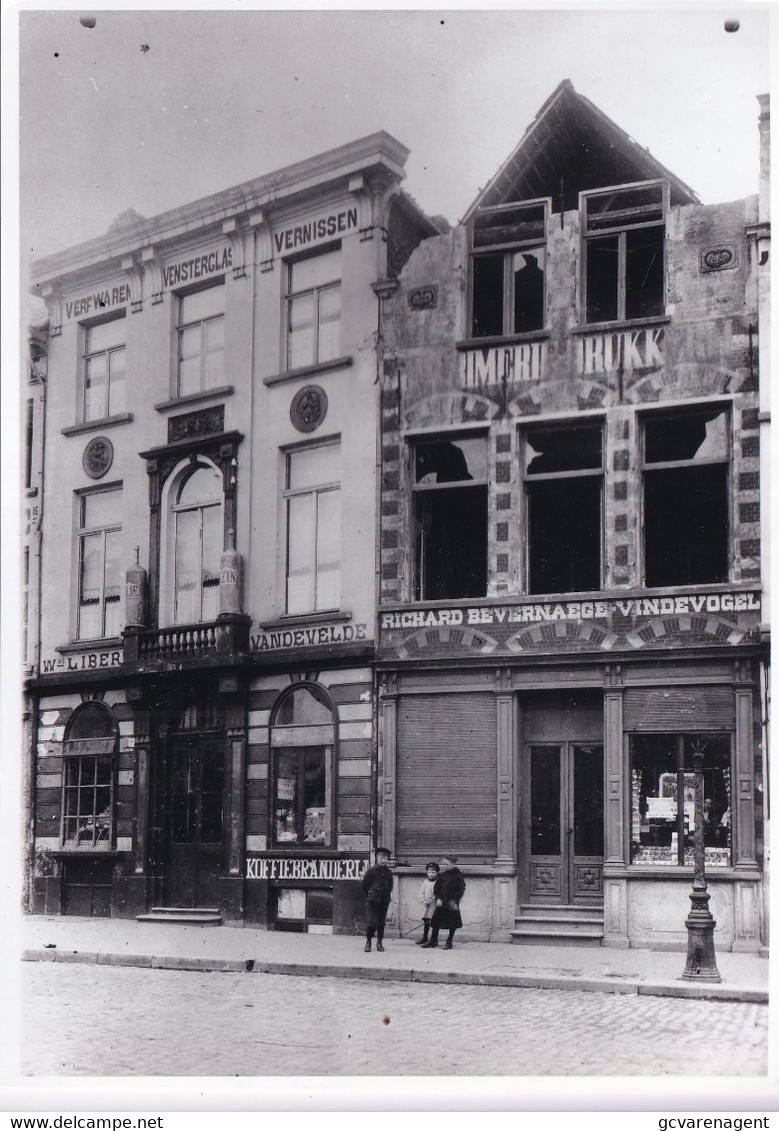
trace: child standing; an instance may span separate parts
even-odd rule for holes
[[[421,940],[417,940],[417,945],[425,945],[428,940],[432,916],[436,906],[436,898],[434,892],[434,885],[439,873],[439,866],[434,862],[429,862],[426,866],[426,877],[421,886],[420,897],[423,907],[422,919],[423,923],[423,936]]]
[[[363,877],[362,884],[366,900],[366,940],[364,948],[365,952],[370,952],[374,933],[377,939],[377,951],[384,952],[383,935],[393,887],[393,876],[389,866],[391,855],[387,848],[377,847],[375,855],[375,865],[367,870]]]

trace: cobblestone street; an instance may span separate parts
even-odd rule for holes
[[[193,973],[92,965],[25,963],[22,970],[22,1074],[30,1076],[77,1076],[451,1075],[458,1074],[516,1076],[695,1075],[760,1076],[766,1073],[768,1008],[762,1005],[643,996],[474,986],[408,984],[259,974]]]

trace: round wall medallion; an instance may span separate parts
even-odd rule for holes
[[[317,386],[307,386],[299,391],[295,396],[290,406],[290,419],[296,429],[305,433],[314,431],[323,421],[326,415],[328,404],[326,395],[323,389]]]
[[[113,446],[110,440],[104,437],[94,437],[87,445],[84,451],[82,461],[83,469],[90,478],[99,479],[108,471],[112,464],[114,453]]]

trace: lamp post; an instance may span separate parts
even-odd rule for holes
[[[685,923],[688,933],[687,963],[682,978],[686,980],[700,982],[721,982],[721,977],[717,969],[713,935],[716,924],[708,907],[709,897],[705,877],[703,749],[694,749],[692,753],[695,781],[694,875],[692,891],[689,897],[692,905]],[[681,797],[676,803],[683,804]]]

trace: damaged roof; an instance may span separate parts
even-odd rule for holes
[[[540,109],[517,146],[466,212],[462,222],[466,222],[477,208],[511,202],[551,197],[555,212],[577,209],[579,192],[640,181],[660,179],[670,182],[670,204],[700,203],[697,194],[576,90],[567,78],[556,89]]]

